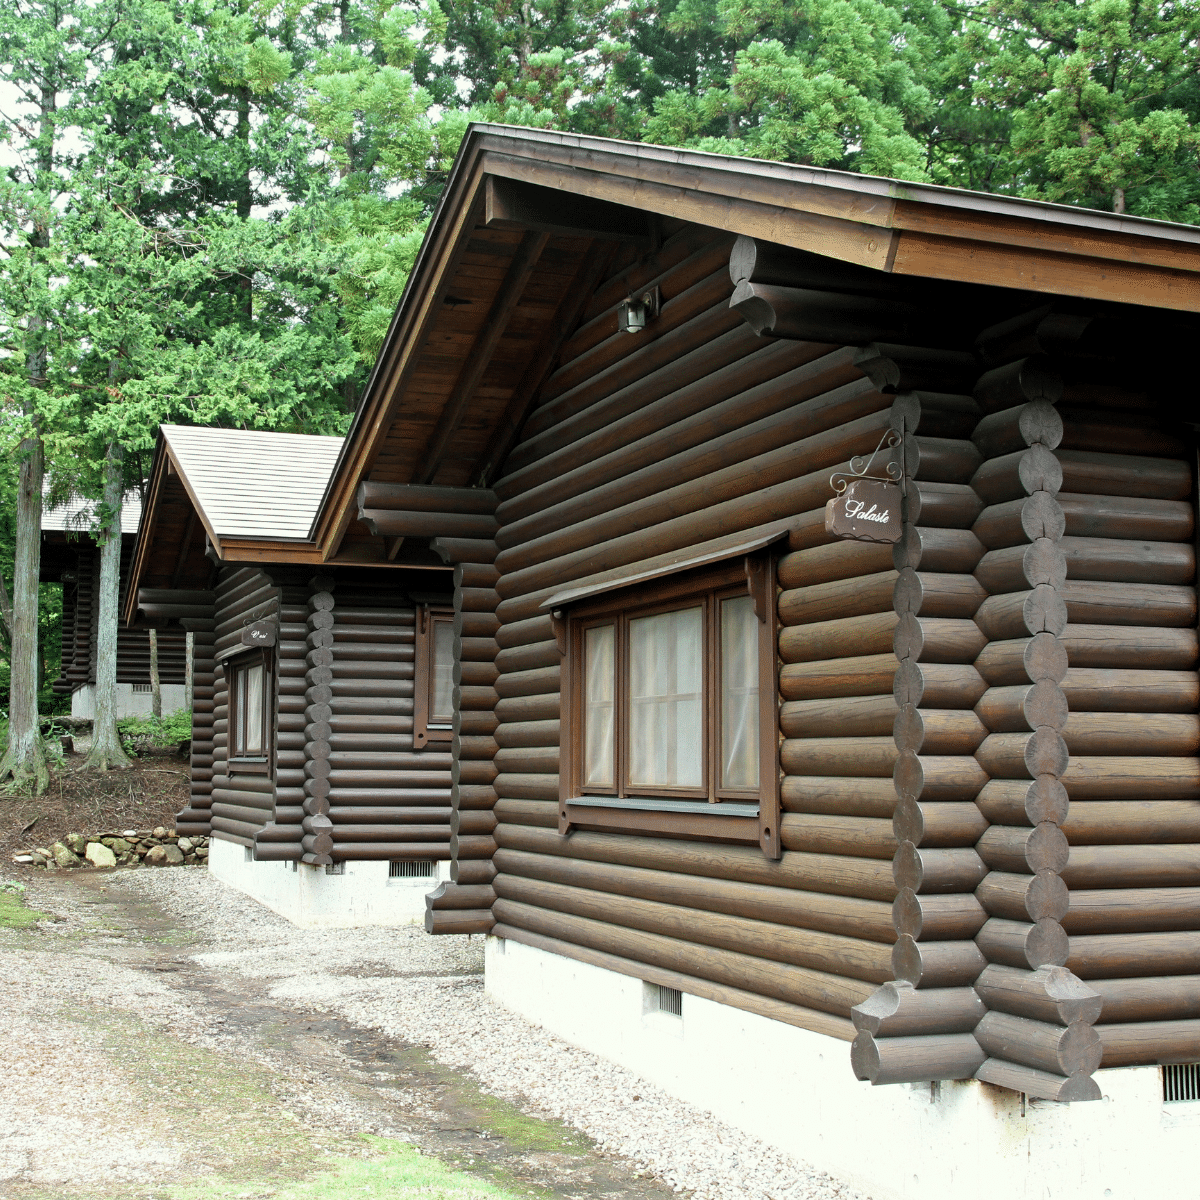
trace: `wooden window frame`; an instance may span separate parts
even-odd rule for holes
[[[780,856],[779,825],[780,807],[778,666],[774,555],[761,550],[730,561],[606,593],[552,614],[563,660],[559,833],[566,835],[576,828],[758,844],[770,859]],[[705,784],[700,788],[632,787],[626,783],[628,755],[628,629],[631,619],[689,607],[694,600],[704,609],[704,708]],[[721,600],[747,595],[752,598],[758,619],[759,733],[759,786],[755,791],[719,788],[720,736],[719,694],[721,677],[719,607]],[[584,634],[589,628],[616,625],[616,690],[614,696],[614,786],[582,787],[584,719]]]
[[[276,757],[275,720],[276,698],[276,676],[273,651],[265,648],[249,651],[226,659],[223,664],[227,688],[228,721],[227,726],[227,770],[230,774],[259,775],[273,777]],[[260,663],[264,667],[262,714],[262,743],[264,751],[262,755],[249,756],[234,753],[242,733],[241,726],[243,718],[238,697],[238,676],[240,672]]]
[[[430,720],[436,674],[435,667],[436,640],[435,627],[439,622],[453,625],[454,613],[453,607],[422,602],[417,608],[416,619],[414,667],[414,710],[413,741],[414,749],[421,749],[431,742],[450,742],[453,738],[453,725],[431,724]]]

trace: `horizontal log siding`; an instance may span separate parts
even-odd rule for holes
[[[1183,855],[1200,862],[1200,721],[1197,705],[1194,452],[1157,428],[1152,415],[1132,402],[1101,409],[1067,408],[1060,458],[1067,512],[1065,679],[1070,708],[1063,736],[1071,756],[1063,780],[1071,803],[1063,828],[1070,850],[1062,875],[1071,892],[1063,925],[1070,939],[1067,966],[1105,999],[1097,1024],[1106,1068],[1196,1058],[1200,1034],[1200,909],[1195,899],[1197,874],[1182,878],[1171,860]],[[1147,590],[1176,599],[1175,613],[1148,615],[1139,597]],[[1118,592],[1104,613],[1088,611],[1088,596],[1114,585]],[[1120,1001],[1133,988],[1143,992],[1147,1000],[1137,1008]],[[1160,700],[1175,689],[1182,701],[1161,712]],[[1148,868],[1131,881],[1127,865],[1140,860]]]
[[[194,635],[194,672],[190,759],[190,788],[189,805],[176,816],[176,828],[179,833],[206,836],[211,834],[211,814],[214,749],[213,732],[214,728],[215,660],[215,618],[184,618],[180,624]]]
[[[211,832],[215,838],[253,847],[255,835],[272,820],[275,809],[275,781],[266,776],[228,775],[228,684],[224,665],[217,665],[215,672],[213,703],[213,759]],[[225,567],[220,572],[216,588],[214,654],[238,643],[243,626],[253,621],[279,616],[280,590],[263,570],[255,567]]]
[[[827,547],[821,515],[831,470],[874,448],[887,426],[892,402],[854,367],[854,350],[756,339],[728,314],[727,243],[690,288],[706,305],[661,337],[608,333],[559,365],[498,482],[496,681],[461,688],[461,720],[494,755],[495,776],[474,785],[494,792],[496,828],[477,843],[493,857],[496,930],[508,936],[723,1001],[850,1040],[849,1010],[892,973],[891,716],[864,712],[862,738],[815,735],[821,704],[845,691],[889,703],[895,664],[891,649],[893,568],[887,547]],[[549,593],[593,573],[674,553],[723,536],[790,525],[804,530],[780,570],[786,786],[782,860],[775,864],[754,849],[621,834],[557,833],[560,659],[551,620],[539,607]],[[672,272],[693,268],[694,256],[664,273],[664,293],[688,295],[671,284]],[[824,638],[819,658],[805,657],[808,628]],[[880,628],[828,628],[844,617],[875,622]],[[607,320],[623,293],[614,293],[594,321]],[[871,763],[868,779],[853,757]]]

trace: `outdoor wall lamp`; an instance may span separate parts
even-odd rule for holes
[[[621,302],[618,308],[618,330],[629,333],[637,333],[644,329],[648,321],[658,316],[661,305],[660,289],[656,286],[643,290]]]

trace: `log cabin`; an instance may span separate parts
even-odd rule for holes
[[[450,792],[452,571],[419,540],[401,548],[394,539],[371,561],[372,539],[348,540],[338,555],[324,562],[307,534],[343,439],[283,433],[162,426],[155,454],[124,615],[128,627],[191,631],[196,646],[189,806],[176,816],[179,833],[211,836],[210,871],[303,927],[333,927],[404,923],[421,919],[425,892],[446,874],[450,857]],[[425,704],[413,701],[419,683]]]
[[[1196,587],[1197,424],[1183,347],[1200,327],[1200,228],[797,166],[542,131],[475,124],[469,131],[307,536],[322,572],[348,554],[379,560],[416,542],[453,568],[450,880],[428,896],[431,934],[487,933],[486,988],[497,1000],[879,1197],[1145,1196],[1189,1185],[1200,1103],[1200,733]],[[337,819],[334,790],[306,789],[295,820]],[[245,837],[248,828],[213,805],[214,836]]]
[[[62,584],[61,666],[51,686],[54,693],[70,697],[71,717],[87,721],[95,716],[97,602],[100,573],[100,550],[92,531],[94,503],[76,499],[43,512],[41,530],[40,582]],[[118,717],[148,715],[152,710],[149,630],[118,626],[116,712]],[[163,712],[168,714],[184,706],[185,698],[185,635],[181,629],[165,629],[158,637],[158,662]],[[129,566],[141,514],[141,499],[136,489],[122,499],[122,545],[120,595],[122,602],[127,591]]]

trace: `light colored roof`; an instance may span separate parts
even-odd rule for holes
[[[331,472],[344,441],[341,437],[168,425],[163,425],[160,431],[204,522],[219,537],[278,539],[306,539]]]
[[[53,509],[44,510],[41,525],[42,531],[62,531],[77,534],[91,534],[95,509],[98,502],[91,499],[76,497]],[[123,534],[136,534],[140,523],[142,504],[139,490],[135,488],[126,493],[123,499],[121,513],[121,529]]]

